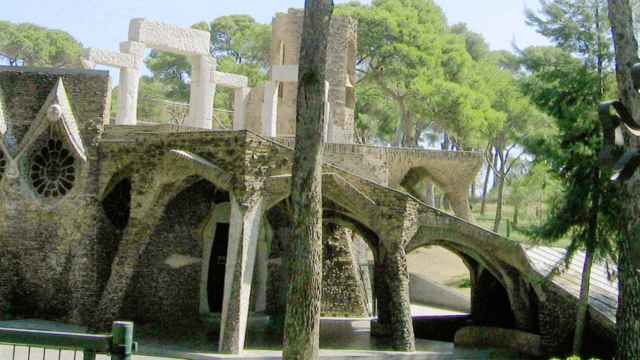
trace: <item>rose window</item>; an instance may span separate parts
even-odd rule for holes
[[[34,153],[32,158],[30,172],[31,183],[37,193],[46,198],[57,198],[65,195],[71,190],[75,181],[75,159],[72,153],[64,146],[63,141],[51,139]]]

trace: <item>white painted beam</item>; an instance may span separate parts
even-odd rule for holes
[[[210,40],[210,32],[187,28],[181,28],[176,26],[155,21],[149,21],[142,18],[131,19],[129,30],[129,40],[139,42],[145,43],[147,47],[162,51],[184,55],[205,55],[209,54]]]

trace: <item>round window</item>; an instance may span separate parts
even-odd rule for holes
[[[31,161],[30,174],[31,183],[36,192],[40,195],[46,198],[56,198],[66,195],[72,188],[75,181],[75,159],[72,154],[60,140],[50,139],[38,150],[33,153]]]

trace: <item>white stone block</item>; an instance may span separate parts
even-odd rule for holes
[[[85,53],[85,60],[91,63],[115,67],[122,68],[131,68],[135,66],[134,58],[132,55],[125,53],[102,49],[92,48],[88,48]]]
[[[278,65],[272,67],[271,72],[272,72],[271,76],[273,81],[288,82],[298,82],[298,73],[299,69],[298,65]]]
[[[276,137],[277,135],[278,102],[278,82],[270,81],[265,84],[264,97],[264,101],[262,111],[263,135],[269,137]]]
[[[234,104],[233,129],[236,130],[242,130],[246,129],[246,122],[247,110],[248,103],[247,103],[251,89],[247,87],[243,87],[245,88],[235,89]]]
[[[215,83],[212,82],[212,75],[215,71],[216,67],[216,60],[208,54],[203,56],[194,56],[191,58],[192,72],[191,81],[190,112],[186,124],[188,126],[206,129],[212,129],[213,125],[213,101],[215,94]]]
[[[163,51],[185,55],[205,55],[209,54],[210,40],[210,36],[209,32],[187,28],[181,28],[176,26],[155,21],[149,21],[141,18],[131,19],[129,30],[129,40],[144,43],[147,47]]]
[[[248,87],[248,79],[246,76],[234,74],[219,72],[217,71],[213,73],[213,80],[215,84],[220,86],[237,89],[244,88]]]

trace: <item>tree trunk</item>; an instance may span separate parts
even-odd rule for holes
[[[498,233],[501,221],[502,215],[503,191],[504,193],[504,180],[500,176],[496,176],[496,181],[498,185],[497,192],[497,196],[496,209],[493,230],[494,232]]]
[[[585,257],[581,281],[580,296],[577,308],[576,322],[573,345],[573,355],[580,355],[583,344],[584,328],[585,330],[588,308],[589,302],[590,280],[591,271],[593,263],[593,253],[592,249],[588,248],[585,253]]]
[[[624,202],[623,219],[624,228],[622,234],[619,238],[618,250],[619,294],[617,316],[617,360],[640,359],[640,271],[637,259],[637,245],[640,240],[640,210],[637,205],[640,201],[640,196],[637,191],[638,179],[637,174],[626,186],[626,197],[630,200]],[[608,0],[609,8],[609,14],[616,54],[616,69],[620,99],[636,121],[640,120],[640,96],[634,86],[632,75],[632,67],[638,60],[638,44],[634,35],[633,20],[629,0]]]
[[[516,227],[518,226],[519,214],[520,204],[515,204],[514,207],[514,212],[512,222],[513,226]]]
[[[327,43],[333,9],[333,0],[306,0],[299,68],[296,128],[296,140],[292,176],[291,195],[294,223],[294,234],[291,246],[289,285],[287,296],[283,359],[319,359],[319,332],[321,297],[322,269],[322,162],[324,131],[325,86],[325,71]]]
[[[491,166],[487,164],[487,168],[486,171],[485,176],[482,193],[481,202],[480,215],[484,215],[485,214],[486,204],[486,199],[488,191],[488,185],[490,178],[491,170]]]
[[[500,165],[500,160],[501,160],[498,154],[498,149],[499,148],[495,147],[495,152],[493,162],[493,167],[496,169],[498,169]],[[490,192],[496,190],[498,186],[498,180],[496,176],[495,175],[497,174],[494,174],[494,177],[493,182],[491,187]]]

